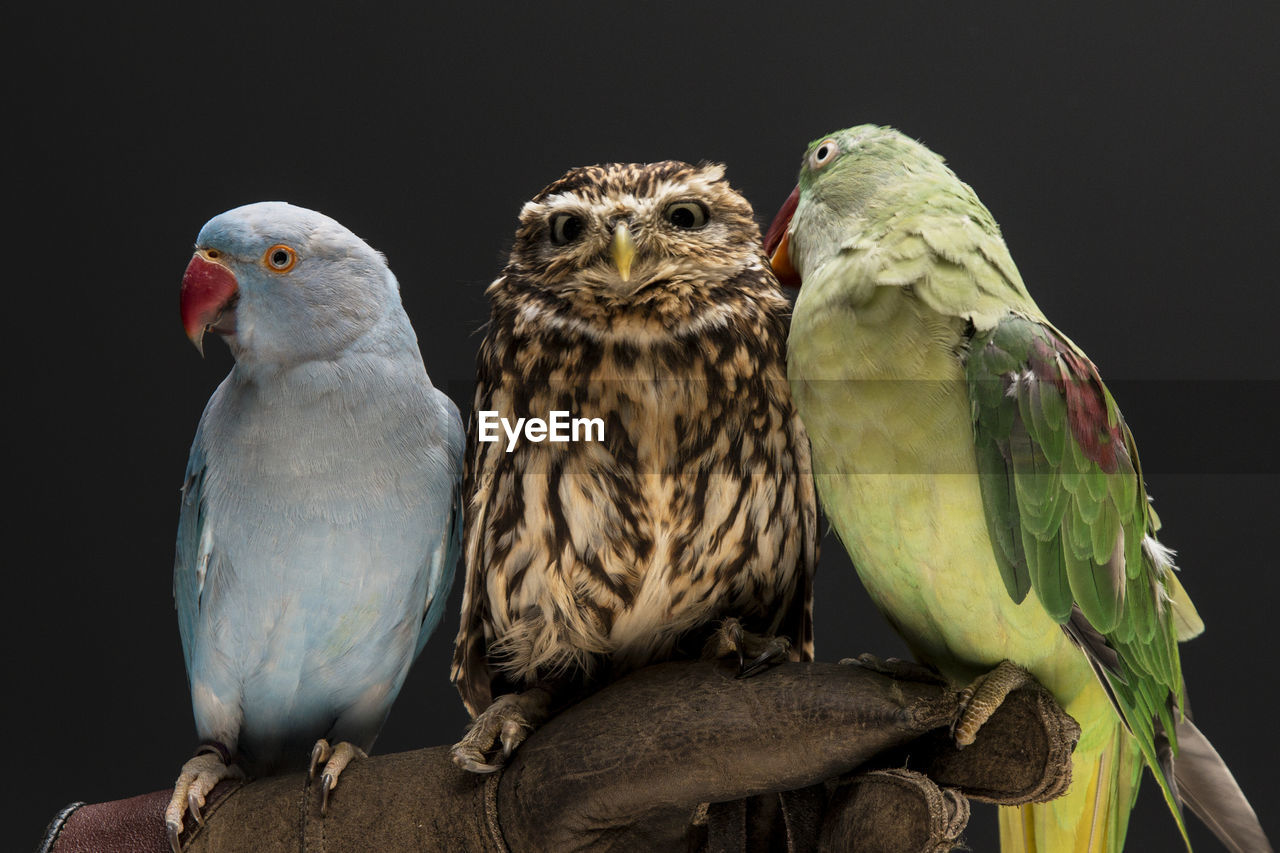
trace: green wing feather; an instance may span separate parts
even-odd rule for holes
[[[983,500],[995,558],[1011,598],[1021,602],[1032,588],[1051,617],[1063,624],[1091,657],[1128,729],[1132,732],[1186,835],[1176,800],[1158,753],[1165,739],[1176,752],[1175,717],[1181,717],[1184,693],[1176,641],[1198,631],[1199,620],[1172,572],[1167,552],[1154,540],[1159,524],[1147,498],[1135,445],[1116,405],[1091,363],[1073,344],[1044,321],[1009,312],[988,329],[974,332],[966,363]],[[1070,627],[1080,617],[1102,637],[1115,656],[1095,654]]]

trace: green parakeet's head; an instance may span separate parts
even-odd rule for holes
[[[954,185],[967,204],[979,204],[971,189],[960,181],[937,154],[891,127],[860,125],[820,137],[808,146],[800,169],[798,185],[776,217],[766,235],[765,247],[782,282],[797,287],[806,271],[812,271],[845,246],[884,228],[898,211],[914,209],[921,200],[915,197],[923,186],[935,191],[939,185]]]

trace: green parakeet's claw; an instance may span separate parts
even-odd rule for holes
[[[1010,692],[1028,683],[1032,678],[1026,670],[1008,661],[1002,661],[994,670],[981,676],[960,692],[960,711],[952,727],[952,734],[958,748],[972,745],[980,728],[999,707]]]

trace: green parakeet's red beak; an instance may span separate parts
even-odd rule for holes
[[[789,239],[788,228],[798,204],[799,190],[798,185],[788,197],[775,217],[766,234],[764,242],[765,252],[770,255],[770,263],[780,283],[787,286],[798,288],[801,284],[800,276],[791,263],[789,257]]]
[[[232,272],[217,260],[217,250],[199,250],[192,258],[183,277],[180,301],[180,313],[186,335],[203,355],[202,341],[205,333],[211,329],[220,333],[234,332],[234,304],[239,292],[238,283]]]

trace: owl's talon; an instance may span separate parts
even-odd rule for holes
[[[479,774],[486,774],[496,772],[502,768],[502,764],[492,764],[485,761],[483,753],[476,749],[458,744],[451,751],[451,755],[455,764],[467,771]]]
[[[504,759],[509,758],[514,751],[527,737],[534,728],[522,720],[509,719],[503,725],[501,735],[502,750]]]
[[[756,674],[773,664],[787,659],[791,651],[791,642],[787,637],[757,635],[745,630],[738,619],[731,617],[725,619],[705,643],[702,653],[703,659],[712,660],[734,655],[738,659],[737,678],[745,678]]]
[[[747,678],[757,674],[775,664],[787,660],[791,649],[791,642],[785,637],[764,638],[766,647],[750,662],[740,665],[736,678]]]
[[[549,692],[541,688],[532,688],[524,693],[501,695],[474,720],[464,737],[452,749],[451,754],[456,765],[471,772],[491,773],[499,769],[531,732],[547,718],[551,699]],[[484,759],[492,753],[492,764]]]

